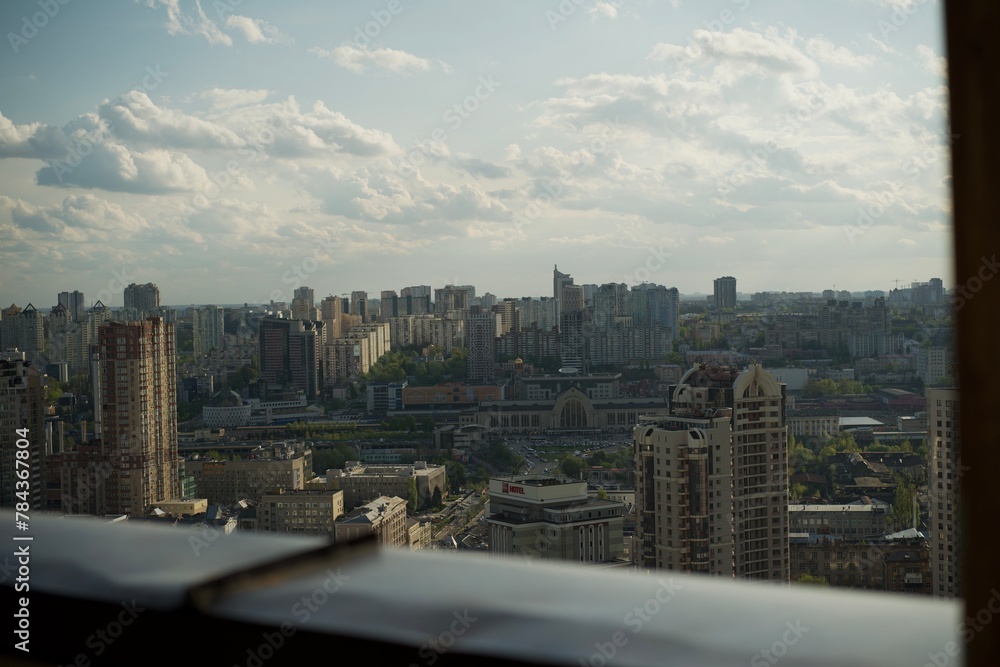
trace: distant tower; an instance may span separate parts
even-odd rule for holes
[[[735,308],[737,303],[736,278],[731,276],[725,276],[714,280],[714,301],[716,309],[731,308]]]
[[[562,291],[565,286],[569,285],[573,285],[573,278],[568,274],[561,273],[554,264],[553,279],[553,297],[555,304],[554,318],[555,317],[557,324],[561,313],[561,306],[560,301],[562,297]]]
[[[44,420],[45,400],[41,373],[28,362],[14,356],[6,356],[0,351],[0,423],[4,424],[0,432],[0,506],[14,508],[18,502],[27,502],[31,510],[44,508],[45,472],[45,424]],[[16,470],[30,470],[27,489],[19,488]],[[22,460],[28,466],[17,468],[18,451],[27,451],[27,458]]]
[[[953,387],[929,387],[925,390],[928,427],[928,454],[929,504],[932,592],[937,597],[956,598],[962,596],[961,568],[962,564],[961,540],[960,494],[959,481],[961,476],[959,399],[958,390]]]
[[[175,337],[174,325],[156,316],[142,321],[126,323],[112,322],[99,326],[97,357],[101,402],[102,451],[115,462],[113,477],[108,482],[108,513],[144,516],[155,503],[179,497]]]
[[[193,310],[192,316],[193,332],[193,345],[195,354],[206,354],[214,349],[222,351],[224,336],[224,312],[222,306],[207,305]]]
[[[294,290],[291,307],[293,319],[315,319],[315,311],[314,290],[306,286],[302,286]]]
[[[469,352],[468,356],[467,377],[470,382],[481,383],[491,383],[495,381],[495,351],[497,332],[497,314],[474,305],[469,311],[465,322],[466,339]]]
[[[84,319],[86,311],[84,293],[77,291],[71,292],[60,292],[58,295],[58,304],[64,306],[69,312],[75,322],[79,322]]]
[[[368,297],[366,291],[352,291],[350,299],[350,314],[355,315],[360,317],[362,322],[369,322],[371,319],[368,309]]]
[[[124,307],[139,313],[154,313],[160,308],[160,294],[157,285],[150,283],[140,285],[133,283],[125,288],[124,293]]]

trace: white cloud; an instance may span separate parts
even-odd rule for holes
[[[923,70],[929,74],[942,79],[947,78],[947,61],[945,57],[940,56],[929,46],[921,44],[916,47],[917,54],[921,61]]]
[[[150,194],[199,190],[209,183],[206,171],[185,154],[164,149],[152,149],[145,151],[133,150],[120,143],[105,142],[94,145],[91,153],[82,159],[78,166],[55,163],[38,171],[36,176],[38,185],[61,186],[75,186],[133,193]]]
[[[225,89],[216,87],[199,93],[197,97],[210,101],[210,111],[222,111],[257,104],[264,101],[271,95],[271,91],[264,89],[249,90],[245,89]]]
[[[588,13],[592,16],[602,16],[613,19],[617,18],[619,15],[619,9],[620,3],[616,2],[609,2],[598,0],[588,9]]]
[[[234,14],[227,17],[225,23],[226,27],[240,32],[248,43],[274,44],[283,43],[293,43],[291,37],[283,33],[274,26],[262,20]]]
[[[23,200],[0,196],[0,224],[8,217],[16,228],[25,232],[78,242],[105,242],[111,240],[122,241],[136,237],[150,226],[142,216],[126,211],[121,205],[86,194],[67,196],[60,205],[37,206]]]
[[[874,57],[869,55],[856,55],[847,48],[838,46],[821,37],[807,39],[806,46],[806,52],[820,62],[824,64],[859,69],[869,68],[875,61]]]
[[[134,90],[113,102],[103,101],[98,109],[98,114],[113,130],[115,135],[123,139],[187,148],[208,148],[215,147],[234,148],[243,146],[245,142],[233,131],[214,122],[205,120],[185,113],[159,107],[143,92]]]
[[[722,245],[735,242],[735,238],[728,236],[718,236],[706,235],[697,238],[697,242],[700,243],[710,245]]]
[[[310,52],[320,57],[332,59],[338,66],[359,73],[363,72],[369,67],[387,70],[395,73],[402,74],[412,72],[428,71],[433,68],[433,64],[430,60],[413,55],[404,51],[385,48],[378,48],[372,49],[367,46],[360,47],[349,44],[344,44],[331,50],[312,48]],[[450,69],[445,63],[440,64],[446,71]]]
[[[146,6],[152,8],[163,6],[167,13],[167,32],[172,35],[199,36],[204,38],[212,45],[218,45],[233,46],[232,38],[224,32],[210,19],[206,15],[199,0],[194,0],[195,12],[188,14],[180,7],[180,0],[146,0]]]

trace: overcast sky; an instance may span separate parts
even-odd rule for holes
[[[653,281],[687,292],[711,292],[713,277],[736,275],[740,292],[774,290],[881,289],[938,276],[952,284],[942,5],[934,0],[842,0],[838,2],[514,0],[495,2],[404,0],[281,3],[250,0],[67,2],[32,0],[0,3],[0,304],[53,306],[58,292],[78,289],[120,307],[123,282],[155,282],[166,304],[290,301],[292,288],[305,283],[320,296],[416,285],[471,284],[500,296],[551,295],[553,264],[582,283]]]

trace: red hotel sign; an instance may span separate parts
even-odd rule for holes
[[[525,492],[523,486],[516,485],[512,485],[507,482],[502,482],[502,492],[505,493],[517,494],[524,495]]]

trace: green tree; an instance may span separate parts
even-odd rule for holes
[[[602,484],[597,493],[597,498],[601,500],[608,500],[608,493],[604,488]]]
[[[896,489],[894,501],[891,507],[892,513],[898,527],[903,527],[910,524],[912,520],[913,506],[915,491],[914,485],[910,482],[902,479],[898,479]]]
[[[45,388],[45,402],[51,404],[57,402],[62,395],[67,390],[67,386],[60,382],[50,377],[47,380]]]
[[[446,474],[451,494],[458,494],[461,488],[465,487],[467,482],[465,468],[465,466],[458,462],[453,460],[446,460],[444,463],[446,470]]]
[[[802,574],[799,578],[795,580],[796,583],[807,584],[822,586],[829,586],[829,582],[825,577],[819,576],[815,576],[807,574]]]
[[[410,514],[414,514],[416,512],[418,504],[418,499],[417,488],[415,479],[411,477],[407,482],[408,510]]]
[[[435,487],[432,495],[431,504],[435,510],[439,510],[443,508],[443,504],[442,493],[440,487],[436,486]]]
[[[559,466],[563,473],[567,476],[574,479],[579,479],[584,462],[579,458],[569,454],[567,454],[560,463]]]

